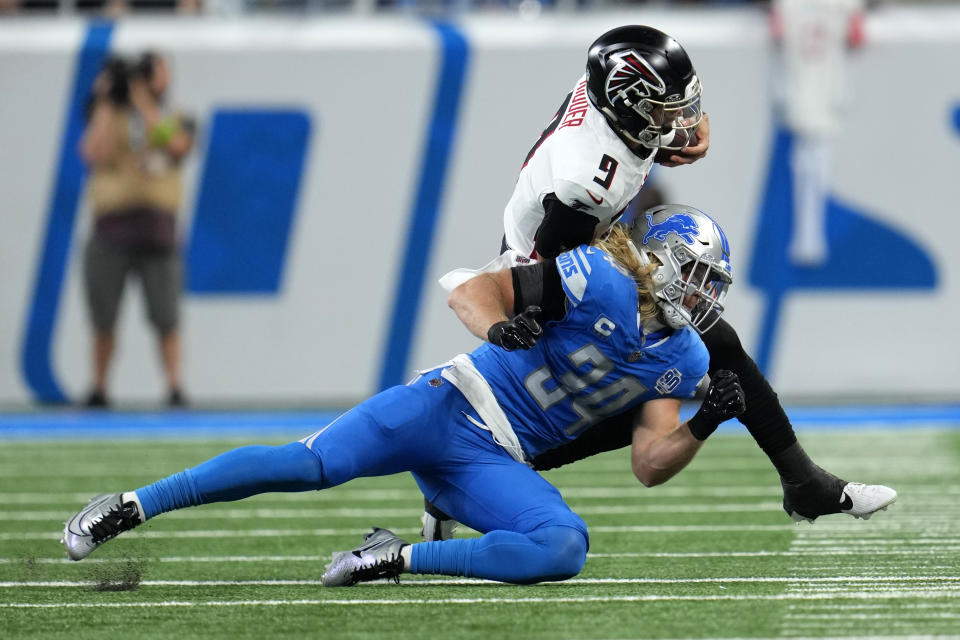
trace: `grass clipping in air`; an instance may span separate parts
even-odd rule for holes
[[[87,578],[91,583],[90,590],[98,592],[136,591],[139,587],[145,573],[146,563],[144,559],[136,558],[128,559],[115,563],[107,563],[99,565],[92,565],[88,572]]]

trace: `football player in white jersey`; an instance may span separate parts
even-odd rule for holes
[[[618,50],[607,54],[611,68],[599,82],[601,70],[594,70],[581,77],[526,158],[513,193],[504,211],[505,243],[508,248],[529,257],[552,256],[573,245],[575,237],[588,242],[604,234],[639,193],[657,156],[665,158],[669,152],[682,152],[696,137],[696,130],[704,117],[700,109],[701,85],[685,54],[673,58],[683,66],[663,74],[634,50]],[[598,91],[614,96],[615,101],[599,102]],[[647,119],[632,113],[632,107],[642,109]],[[663,100],[639,99],[640,95],[663,97]],[[617,41],[626,27],[613,32]],[[597,57],[594,51],[600,44],[591,48],[591,62]]]
[[[669,166],[688,164],[704,156],[709,145],[709,122],[701,107],[701,84],[689,56],[675,39],[652,27],[634,25],[616,28],[600,36],[588,49],[587,68],[525,159],[517,184],[504,212],[504,233],[501,256],[481,270],[457,269],[443,277],[440,284],[449,290],[479,272],[554,256],[603,235],[639,193],[654,161]],[[739,418],[779,471],[784,494],[783,508],[794,520],[812,520],[822,515],[842,512],[865,518],[894,500],[897,494],[886,487],[846,482],[815,465],[801,447],[774,390],[742,346],[734,329],[721,319],[702,336],[710,355],[710,371],[729,369],[739,376],[747,399],[747,410]],[[537,457],[533,462],[535,469],[550,469],[601,452],[630,444],[630,425],[619,429],[591,429],[574,442]],[[426,539],[449,538],[455,525],[428,502],[422,518]],[[879,498],[866,500],[864,495],[880,493]]]

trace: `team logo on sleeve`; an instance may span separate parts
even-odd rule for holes
[[[699,229],[696,221],[690,215],[679,213],[671,216],[659,223],[654,223],[652,215],[646,214],[649,229],[643,238],[642,242],[644,245],[648,244],[648,240],[652,237],[661,242],[664,242],[670,233],[675,233],[688,244],[693,244],[696,236],[699,235]]]
[[[610,99],[631,97],[631,102],[636,102],[635,96],[648,97],[652,95],[661,95],[666,90],[665,83],[647,62],[633,50],[614,54],[610,57],[618,64],[608,75],[605,90]]]
[[[658,379],[655,384],[656,391],[662,395],[666,395],[670,393],[679,386],[682,380],[682,374],[675,368],[671,368],[663,374]]]

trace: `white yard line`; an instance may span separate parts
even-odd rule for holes
[[[322,518],[414,518],[418,515],[415,507],[407,508],[269,508],[247,507],[243,508],[213,508],[198,510],[181,510],[165,515],[164,519],[216,520],[223,519],[299,519]],[[581,515],[608,515],[658,513],[727,513],[779,511],[781,507],[777,502],[754,502],[748,503],[675,504],[590,506],[579,507],[574,510]],[[71,510],[39,510],[17,509],[13,510],[0,510],[0,521],[61,521],[73,514]]]
[[[950,552],[960,552],[960,545],[956,546],[945,545],[934,549],[880,550],[864,548],[846,549],[840,548],[830,549],[826,551],[812,549],[808,550],[760,551],[727,551],[693,552],[645,552],[603,553],[588,553],[588,557],[597,558],[707,558],[762,557],[808,557],[831,556],[881,556],[886,555],[897,556],[907,554],[923,554],[928,553],[938,555]]]
[[[638,484],[627,486],[568,486],[561,491],[566,498],[641,497],[645,498],[710,497],[780,497],[781,489],[774,484],[766,485],[746,485],[690,487],[670,487],[666,486],[647,489]],[[416,498],[422,495],[415,486],[408,489],[386,488],[375,488],[365,489],[346,487],[337,487],[324,492],[299,492],[272,495],[271,500],[281,501],[311,499],[319,502],[328,501],[389,501]],[[62,504],[84,503],[95,495],[96,491],[84,492],[73,492],[59,493],[37,492],[0,492],[0,504]]]
[[[285,502],[303,500],[310,500],[320,503],[324,502],[371,501],[384,501],[405,500],[423,495],[414,487],[409,489],[386,488],[382,489],[358,489],[338,487],[322,493],[314,492],[297,492],[273,494],[268,498],[272,501]],[[85,492],[0,492],[0,504],[62,504],[67,505],[84,504],[97,494],[96,490]]]
[[[267,537],[340,536],[357,535],[363,528],[319,528],[315,529],[253,529],[231,530],[153,531],[137,530],[123,534],[125,538],[172,539]],[[600,526],[590,527],[590,533],[634,533],[638,534],[661,533],[730,532],[787,532],[791,530],[792,524],[774,525],[648,525]],[[0,533],[0,541],[21,541],[59,539],[61,533],[57,531],[39,531],[35,532],[8,532]],[[391,528],[397,535],[419,535],[420,528]]]
[[[72,463],[69,467],[56,471],[59,477],[97,478],[108,475],[112,478],[142,478],[146,476],[154,476],[159,479],[175,471],[173,467],[162,467],[138,468],[134,465],[119,467],[111,467],[107,473],[101,464],[80,464]],[[725,458],[703,459],[687,469],[691,472],[708,473],[728,473],[740,475],[747,473],[761,473],[773,471],[770,463],[761,458],[753,458],[742,463],[732,462]],[[631,477],[629,458],[627,456],[619,467],[601,468],[594,467],[584,468],[571,467],[560,472],[571,476],[616,476]],[[50,475],[48,470],[29,465],[9,464],[0,469],[0,478],[46,478]]]
[[[875,470],[868,474],[900,490],[900,499],[886,512],[877,514],[869,523],[851,522],[832,528],[798,526],[789,551],[799,555],[790,573],[826,576],[836,572],[864,572],[852,585],[865,593],[883,593],[897,588],[898,583],[883,575],[875,575],[882,563],[869,561],[874,556],[901,554],[920,555],[921,550],[927,551],[926,558],[945,558],[955,553],[960,541],[956,534],[958,506],[953,493],[960,470],[957,458],[938,433],[917,434],[898,441],[908,456],[923,449],[930,463],[900,466],[901,472],[892,474],[888,464],[900,456],[894,451],[880,451],[860,459],[874,462]],[[814,583],[806,579],[793,579],[783,595],[798,599],[788,604],[782,616],[781,635],[792,636],[798,629],[812,635],[819,631],[832,635],[861,632],[866,629],[883,629],[884,635],[939,630],[960,616],[957,599],[950,597],[945,611],[921,611],[909,616],[904,610],[917,603],[889,605],[874,611],[864,611],[864,603],[850,600],[842,584]],[[933,468],[950,488],[928,487],[928,491],[916,491],[911,487],[898,487],[895,479],[909,472],[909,483],[926,474]],[[826,558],[837,551],[862,552],[863,564],[861,570],[847,560],[832,564]],[[938,594],[945,583],[934,581],[911,582],[908,589],[915,593]],[[801,559],[822,556],[823,561],[815,563],[819,569]],[[834,601],[819,604],[813,597]],[[924,572],[931,573],[931,567],[924,565]],[[875,581],[866,583],[867,577],[876,577]],[[957,567],[946,567],[947,571],[955,572]]]
[[[787,577],[735,577],[662,579],[656,578],[574,578],[557,583],[545,583],[547,587],[567,585],[643,585],[742,584],[799,583],[809,585],[844,584],[856,589],[865,589],[872,583],[880,583],[885,588],[890,588],[894,585],[927,582],[939,583],[936,588],[942,591],[960,591],[960,576],[891,576],[865,578],[852,576],[797,578]],[[214,586],[322,586],[322,580],[144,580],[138,584],[142,587],[165,586],[207,587]],[[60,588],[89,587],[94,581],[0,581],[0,588],[21,588],[25,587],[48,588]],[[482,584],[500,584],[493,581],[477,579],[419,579],[408,575],[404,584],[422,586],[468,586]],[[913,589],[918,591],[927,589],[914,586]],[[851,589],[840,589],[845,593]]]
[[[735,637],[713,636],[711,640],[783,640],[787,639],[792,640],[957,640],[957,636],[953,634],[949,635],[889,635],[885,634],[881,636],[876,635],[864,636],[798,636],[754,637],[749,638]],[[702,636],[695,638],[672,638],[659,640],[703,640]],[[653,640],[645,638],[617,638],[616,640]],[[593,639],[597,640],[613,640],[615,639]],[[898,607],[906,606],[898,603]]]
[[[895,612],[879,613],[865,613],[861,614],[848,612],[833,614],[789,614],[786,616],[792,620],[802,621],[817,620],[858,620],[863,621],[884,620],[901,621],[906,617],[903,612],[899,610]],[[925,619],[960,619],[960,612],[933,612],[925,610],[926,611],[916,613],[914,617],[921,616]]]
[[[657,552],[587,553],[588,559],[664,558],[671,559],[779,557],[795,557],[814,558],[824,556],[849,556],[855,558],[866,556],[877,557],[881,556],[924,555],[941,556],[946,553],[960,553],[960,546],[942,546],[935,548],[893,550],[853,549],[778,551]],[[143,557],[143,561],[165,563],[276,563],[315,561],[328,558],[329,554],[319,554],[315,556],[305,555],[276,555],[176,556]],[[62,558],[38,557],[0,557],[0,564],[59,564],[78,566],[77,562]],[[103,563],[107,564],[129,562],[127,558],[94,558],[86,558],[82,564]],[[809,571],[836,568],[837,565],[819,567],[811,565],[803,565]],[[955,566],[932,567],[927,564],[926,569],[946,568],[955,570]],[[863,566],[859,563],[847,567]]]
[[[360,599],[324,599],[213,601],[109,602],[98,603],[82,602],[40,603],[0,603],[0,608],[142,608],[165,607],[233,607],[256,606],[323,606],[388,606],[427,605],[523,604],[598,603],[620,602],[743,601],[824,600],[833,599],[856,600],[888,600],[957,598],[957,592],[951,590],[936,592],[895,590],[883,592],[851,592],[840,594],[809,594],[701,595],[608,595],[573,597],[489,598],[454,598]]]
[[[781,488],[774,483],[759,485],[730,485],[693,487],[675,486],[660,486],[649,489],[639,486],[567,486],[561,483],[561,491],[566,499],[579,498],[629,498],[638,499],[709,498],[767,498],[779,501],[782,497]],[[328,491],[271,495],[269,500],[280,502],[310,500],[320,504],[327,502],[375,501],[384,502],[415,499],[423,495],[414,487],[407,489],[385,488],[358,489],[347,487],[338,487]],[[70,508],[80,507],[98,492],[0,492],[0,505],[14,505],[62,504]],[[958,503],[949,497],[960,495],[960,484],[941,487],[919,486],[904,488],[898,486],[904,499],[917,496],[929,497],[947,508]]]
[[[85,558],[81,564],[109,564],[126,563],[132,560],[141,560],[147,562],[174,563],[273,563],[296,562],[314,562],[328,559],[330,554],[328,553],[323,555],[311,556],[305,555],[271,556],[169,556],[142,558]],[[6,557],[0,559],[0,564],[60,564],[78,567],[81,563],[64,558],[16,558]]]

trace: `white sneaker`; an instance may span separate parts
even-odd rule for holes
[[[70,559],[75,561],[82,560],[103,543],[115,537],[122,532],[127,531],[142,523],[143,518],[136,500],[121,501],[123,494],[115,493],[113,494],[103,494],[92,498],[86,507],[77,513],[66,522],[61,540]]]
[[[868,485],[854,482],[850,482],[845,486],[841,495],[841,512],[866,520],[870,518],[872,514],[880,510],[886,510],[889,505],[896,501],[898,495],[896,491],[883,485]]]
[[[867,520],[877,511],[885,510],[896,500],[898,495],[896,491],[883,485],[870,485],[854,482],[850,482],[843,486],[839,501],[839,512]],[[791,518],[798,523],[805,521],[813,523],[814,519],[801,514],[795,511],[789,511]]]

